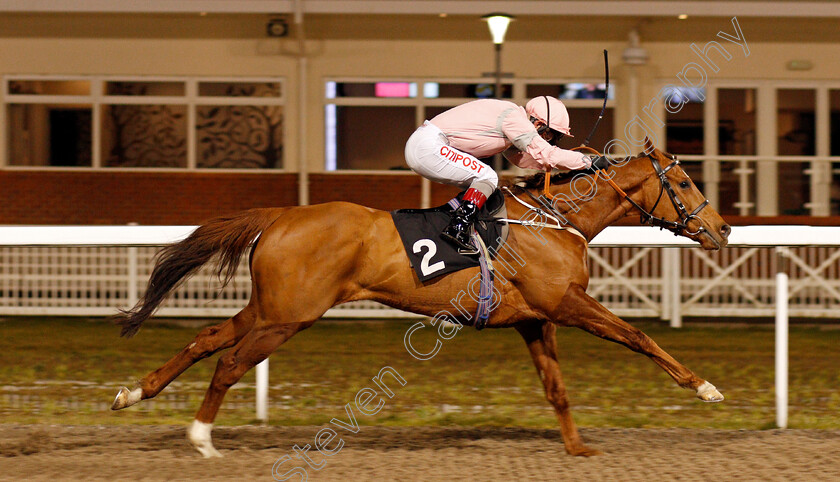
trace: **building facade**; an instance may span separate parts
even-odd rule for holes
[[[593,137],[592,146],[619,154],[640,152],[644,137],[684,160],[684,166],[716,208],[736,224],[776,222],[831,224],[840,216],[840,132],[840,36],[840,6],[832,2],[754,1],[706,2],[668,1],[515,1],[502,4],[515,17],[502,48],[501,91],[495,92],[494,48],[483,16],[500,4],[474,1],[257,0],[140,2],[36,2],[10,0],[0,3],[0,206],[0,224],[190,224],[251,207],[282,206],[344,200],[384,209],[438,205],[457,190],[425,181],[405,168],[402,146],[415,127],[445,109],[476,98],[500,96],[522,104],[537,94],[560,96],[571,110],[573,146],[586,138],[607,96],[607,114]],[[610,51],[610,88],[604,85],[603,49]],[[509,177],[522,172],[500,165]]]

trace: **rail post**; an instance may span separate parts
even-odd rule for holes
[[[135,306],[138,301],[139,281],[139,274],[138,247],[134,246],[127,247],[128,262],[127,271],[128,269],[127,292],[127,305],[129,309]],[[130,226],[138,226],[137,222],[132,222],[127,224]]]
[[[665,247],[662,253],[663,289],[662,293],[663,299],[663,303],[664,319],[670,320],[670,327],[675,328],[682,328],[680,276],[681,276],[681,248],[675,247]]]
[[[269,359],[267,358],[256,365],[256,416],[259,421],[266,424],[268,420],[268,391],[269,371],[268,369]]]
[[[661,281],[661,304],[660,320],[670,320],[672,311],[670,306],[671,298],[671,289],[673,284],[670,278],[671,272],[668,266],[668,260],[670,255],[668,247],[662,247],[660,250],[661,261],[660,259]]]
[[[776,261],[776,304],[775,327],[775,385],[776,391],[776,425],[780,428],[787,428],[788,406],[788,330],[789,315],[788,308],[789,278],[787,273],[788,261],[788,247],[775,247]]]

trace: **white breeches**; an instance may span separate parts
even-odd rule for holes
[[[498,176],[492,168],[471,155],[449,146],[447,138],[436,126],[427,121],[420,127],[408,139],[405,149],[405,155],[408,166],[415,172],[433,181],[465,188],[470,187],[476,189],[489,197],[498,185]]]

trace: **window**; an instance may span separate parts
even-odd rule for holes
[[[411,107],[389,106],[337,106],[334,110],[336,130],[335,168],[340,169],[407,169],[403,155],[405,143],[416,127],[415,109]]]
[[[703,103],[705,99],[705,89],[697,88],[673,87],[670,92],[669,98],[664,101],[665,105],[678,106],[682,103],[681,108],[675,112],[666,111],[666,147],[667,151],[674,154],[695,155],[703,154],[704,148],[704,115]]]
[[[815,119],[816,91],[812,89],[777,89],[777,154],[781,156],[814,156],[816,152],[816,128]],[[805,215],[809,213],[805,205],[810,202],[810,179],[806,173],[810,166],[808,162],[778,162],[779,215]]]
[[[756,88],[721,88],[717,90],[718,108],[718,154],[725,156],[753,156],[757,154],[756,145]],[[722,215],[755,214],[755,205],[748,201],[756,199],[756,189],[755,162],[744,160],[720,161],[719,203],[718,210]]]
[[[442,81],[431,82],[407,80],[367,81],[344,80],[325,82],[325,169],[329,171],[340,169],[393,170],[407,169],[404,157],[405,142],[423,120],[432,118],[450,108],[475,99],[494,98],[495,83],[484,80]],[[514,100],[514,91],[529,98],[541,95],[549,95],[562,98],[569,109],[572,130],[576,137],[566,141],[566,148],[577,146],[585,139],[598,116],[605,96],[613,97],[612,87],[607,94],[605,84],[589,83],[561,83],[504,79],[501,88],[502,97],[524,105],[527,100]],[[591,143],[593,147],[600,150],[614,136],[612,106],[609,106]],[[492,157],[481,160],[504,170],[512,167],[500,157],[498,165]]]
[[[91,85],[90,81],[79,79],[52,80],[46,79],[20,79],[7,82],[7,99],[21,98],[27,101],[18,103],[7,102],[6,110],[9,165],[18,166],[46,166],[79,167],[92,166],[92,104],[90,100]]]
[[[829,151],[831,156],[840,156],[840,89],[829,90],[830,114],[830,144]],[[832,184],[830,188],[830,214],[834,216],[840,215],[840,162],[832,162]]]
[[[283,167],[284,114],[282,82],[276,79],[194,79],[96,78],[64,79],[15,77],[6,79],[7,157],[9,166],[66,167],[279,169]]]
[[[564,100],[571,99],[604,99],[605,95],[610,99],[614,99],[614,86],[610,86],[608,93],[606,84],[602,83],[565,83],[561,84],[529,84],[527,87],[527,97],[531,98],[544,95],[554,96]]]

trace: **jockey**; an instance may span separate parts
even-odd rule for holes
[[[498,176],[490,166],[477,159],[503,152],[508,160],[519,167],[549,171],[554,168],[579,169],[591,167],[592,160],[583,153],[557,148],[558,141],[565,136],[570,136],[569,115],[563,103],[555,97],[541,96],[530,100],[523,108],[507,100],[487,99],[475,100],[450,109],[425,122],[408,139],[405,150],[407,164],[415,172],[433,181],[468,188],[459,207],[453,212],[451,221],[442,233],[443,237],[458,247],[462,254],[476,254],[478,250],[470,243],[471,228],[480,209],[498,185]]]

